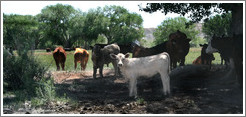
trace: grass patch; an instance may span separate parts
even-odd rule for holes
[[[49,71],[56,71],[56,67],[55,62],[52,55],[52,52],[47,53],[45,50],[39,50],[35,51],[35,53],[36,58],[40,61],[40,63],[46,66],[49,66]],[[201,48],[190,48],[190,50],[186,58],[185,64],[192,64],[192,63],[197,57],[201,55]],[[74,51],[69,51],[71,52],[67,52],[67,58],[65,64],[65,70],[68,71],[75,71],[74,66]],[[86,71],[90,71],[93,70],[93,64],[91,58],[91,54],[92,56],[91,50],[88,50],[90,54],[86,69]],[[212,64],[220,64],[221,60],[219,53],[214,53],[215,59],[216,60],[212,61]],[[104,67],[105,69],[109,69],[113,68],[113,65],[111,64],[110,63],[108,68],[106,64]],[[80,66],[78,63],[76,71],[80,71]]]
[[[195,59],[201,55],[201,48],[190,48],[190,50],[186,57],[185,62],[185,64],[192,64],[192,63]],[[212,61],[212,64],[220,64],[221,60],[221,58],[219,54],[220,53],[214,53],[215,60]]]
[[[37,50],[39,51],[35,51],[35,56],[40,63],[48,67],[49,67],[49,71],[56,71],[57,68],[56,67],[55,61],[53,57],[52,52],[48,52],[48,53],[44,50]],[[66,71],[79,71],[81,70],[80,65],[81,64],[77,63],[77,69],[75,70],[74,67],[74,51],[69,51],[71,52],[66,52],[67,54],[67,56],[65,64],[65,69]],[[87,64],[86,71],[94,70],[93,69],[93,63],[91,59],[91,54],[92,56],[91,50],[88,50],[89,54],[90,52],[89,59]],[[110,63],[108,68],[105,64],[104,68],[109,69],[113,68],[113,65],[111,64]]]

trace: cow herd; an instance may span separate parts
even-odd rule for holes
[[[185,57],[188,53],[190,48],[190,44],[188,43],[192,40],[187,38],[186,34],[178,30],[178,31],[170,34],[168,40],[160,44],[150,48],[146,48],[133,43],[122,45],[114,43],[115,44],[96,44],[93,46],[89,46],[92,50],[92,55],[91,59],[93,63],[93,78],[96,78],[97,68],[99,71],[100,77],[103,77],[103,68],[104,64],[108,65],[109,63],[113,64],[115,72],[115,76],[119,76],[121,73],[125,78],[129,79],[129,96],[137,96],[137,90],[136,88],[137,78],[141,76],[145,76],[150,77],[156,74],[160,74],[163,86],[163,92],[165,95],[170,93],[170,81],[169,74],[171,70],[177,67],[177,63],[180,63],[180,66],[183,66],[185,62]],[[210,40],[208,44],[199,45],[202,47],[200,56],[193,61],[193,64],[202,64],[211,66],[211,62],[215,59],[213,55],[214,52],[219,52],[221,56],[226,62],[230,63],[231,68],[236,71],[238,81],[241,86],[243,82],[242,78],[243,70],[242,61],[243,63],[242,41],[242,36],[238,35],[230,38],[228,37],[214,37]],[[80,48],[75,48],[74,58],[75,70],[77,66],[78,61],[81,65],[81,70],[85,70],[89,57],[89,53],[87,50]],[[53,56],[56,62],[57,70],[60,70],[60,63],[63,71],[64,69],[66,58],[66,51],[62,47],[58,47],[53,51]],[[130,53],[132,53],[132,58],[130,58]]]

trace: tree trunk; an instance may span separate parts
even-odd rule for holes
[[[243,4],[236,4],[238,5],[234,5],[234,7],[232,9],[232,20],[231,29],[230,27],[231,31],[229,31],[233,34],[231,35],[235,34],[237,35],[238,34],[243,34],[243,24],[244,26],[243,21]]]

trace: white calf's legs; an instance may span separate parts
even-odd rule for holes
[[[129,87],[129,95],[130,97],[135,96],[137,96],[137,85],[136,87],[137,83],[137,79],[135,78],[130,78]]]
[[[160,73],[163,86],[163,89],[164,95],[170,94],[170,78],[167,72],[166,74],[164,73]]]

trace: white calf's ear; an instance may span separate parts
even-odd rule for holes
[[[116,55],[114,54],[110,54],[110,56],[112,59],[116,59]]]
[[[129,55],[131,54],[127,53],[125,54],[125,58],[127,58],[131,56]]]

